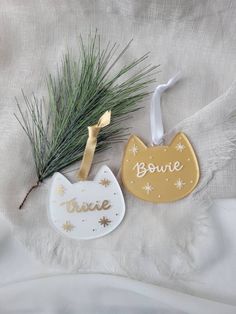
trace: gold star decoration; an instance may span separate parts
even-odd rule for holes
[[[66,232],[70,232],[76,227],[74,225],[69,222],[71,221],[66,221],[62,226],[62,227]]]
[[[63,196],[65,192],[65,189],[63,185],[58,185],[56,188],[56,194],[59,194],[57,195]]]
[[[110,220],[104,216],[101,218],[100,219],[98,222],[102,225],[104,226],[102,227],[104,227],[108,226],[111,222],[111,220]]]
[[[109,179],[103,178],[105,179],[101,179],[99,183],[100,184],[104,186],[105,187],[109,186],[111,182],[112,181],[107,180]]]

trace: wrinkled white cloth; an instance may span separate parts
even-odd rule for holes
[[[108,313],[121,314],[157,314],[155,313],[165,314],[235,314],[236,307],[222,303],[192,296],[176,292],[168,289],[150,285],[124,278],[107,275],[77,275],[60,276],[48,278],[43,278],[26,282],[20,282],[6,287],[0,288],[0,309],[1,313],[8,314],[32,313],[55,314],[61,313],[66,314],[104,314]]]
[[[51,229],[46,216],[49,180],[31,194],[22,212],[17,209],[26,192],[36,181],[35,169],[29,142],[13,115],[17,111],[14,97],[21,99],[21,87],[28,95],[32,90],[39,96],[45,94],[45,77],[48,72],[56,73],[56,66],[67,47],[78,53],[77,37],[80,32],[83,36],[97,27],[102,36],[102,41],[113,39],[123,44],[134,38],[134,43],[120,64],[151,50],[151,63],[161,64],[161,72],[158,77],[158,82],[165,82],[175,70],[182,69],[183,79],[174,86],[162,99],[162,105],[166,138],[172,134],[171,128],[186,130],[199,156],[200,164],[203,176],[197,191],[204,189],[212,197],[235,197],[236,175],[235,147],[231,141],[234,136],[236,125],[227,115],[234,113],[236,86],[230,83],[235,80],[235,56],[236,40],[234,31],[236,24],[235,13],[236,5],[234,1],[159,1],[143,0],[113,1],[103,0],[83,1],[47,0],[23,2],[19,0],[2,0],[0,4],[0,140],[0,209],[13,225],[15,234],[29,250],[34,251],[38,258],[50,264],[54,263],[62,265],[69,271],[111,273],[157,282],[161,273],[174,275],[203,267],[207,260],[207,252],[218,243],[209,243],[210,233],[214,232],[214,224],[208,214],[210,203],[205,199],[189,199],[159,207],[142,202],[125,193],[127,208],[126,218],[119,228],[108,236],[91,242],[76,242],[63,238]],[[150,143],[149,124],[149,98],[142,104],[145,108],[136,114],[130,125],[135,133],[144,139],[146,143]],[[124,144],[114,145],[110,151],[96,156],[95,162],[105,160],[114,172],[118,173]],[[78,163],[67,170],[68,171],[78,167]],[[96,174],[96,166],[90,176]],[[73,181],[73,171],[69,175]]]
[[[66,314],[79,313],[83,314],[108,313],[159,313],[163,314],[186,313],[191,314],[212,313],[217,314],[236,313],[236,230],[234,224],[236,217],[236,199],[232,200],[217,200],[212,208],[212,216],[214,217],[218,246],[214,251],[208,253],[208,265],[194,274],[187,275],[184,281],[170,278],[155,285],[148,284],[116,276],[91,274],[86,275],[70,274],[65,274],[63,270],[45,266],[38,261],[13,237],[9,223],[0,216],[0,314],[39,313],[45,314],[60,313]]]

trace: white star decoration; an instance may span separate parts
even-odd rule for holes
[[[182,143],[178,143],[175,147],[177,151],[182,152],[185,148],[185,147]]]
[[[138,152],[138,147],[134,144],[129,151],[132,153],[133,153],[134,157]]]
[[[148,183],[146,183],[146,184],[143,188],[146,192],[148,194],[155,189]]]
[[[175,183],[174,185],[175,185],[178,190],[181,190],[184,186],[186,184],[183,180],[179,178]]]

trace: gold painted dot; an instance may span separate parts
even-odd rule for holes
[[[168,149],[164,149],[165,153],[167,150]]]
[[[130,160],[127,159],[126,161],[128,162]]]
[[[152,159],[154,157],[150,156],[149,155],[149,159]]]
[[[193,183],[192,179],[190,182],[191,183]]]
[[[162,195],[158,195],[158,198],[162,197],[160,196]]]
[[[169,181],[169,179],[167,178],[164,180]]]
[[[135,181],[130,181],[131,184],[135,183],[133,182]]]
[[[189,158],[186,160],[190,161],[192,159]]]

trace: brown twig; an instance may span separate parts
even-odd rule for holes
[[[31,187],[25,196],[22,202],[19,207],[19,210],[22,209],[23,206],[27,198],[33,189],[34,189],[39,186],[40,181],[37,181],[37,183]]]

